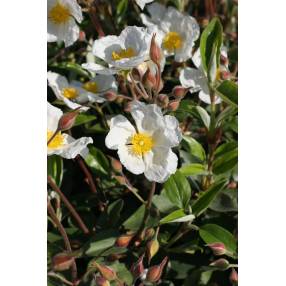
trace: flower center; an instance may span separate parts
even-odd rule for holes
[[[48,18],[54,23],[57,24],[62,24],[68,21],[70,16],[70,12],[68,7],[65,6],[58,2],[57,2],[55,6],[50,10],[48,14]]]
[[[122,49],[118,51],[113,51],[112,54],[112,59],[115,61],[120,60],[124,58],[130,58],[135,56],[136,54],[133,48],[128,48],[126,49]]]
[[[48,149],[49,148],[55,149],[61,147],[64,143],[64,139],[63,135],[59,132],[57,134],[48,145]],[[52,131],[48,130],[47,133],[47,140],[48,142],[53,135],[54,133],[54,131]]]
[[[69,87],[68,88],[64,88],[62,91],[63,96],[69,99],[74,99],[78,96],[78,92],[75,88]]]
[[[182,37],[176,32],[170,32],[164,37],[163,42],[163,48],[167,50],[169,52],[171,52],[182,47],[183,41]]]
[[[142,155],[151,150],[154,144],[152,137],[146,134],[141,133],[137,133],[132,137],[131,142],[132,146],[132,150],[135,155]]]
[[[98,92],[98,88],[96,83],[94,82],[90,82],[92,81],[84,83],[82,87],[86,90],[93,93],[97,93]]]

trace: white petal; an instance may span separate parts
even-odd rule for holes
[[[59,119],[60,119],[63,114],[63,113],[60,109],[55,107],[48,102],[47,103],[47,127],[49,131],[55,131],[57,128]]]
[[[115,49],[121,48],[122,43],[120,41],[118,36],[110,35],[111,36],[106,36],[94,41],[93,47],[92,51],[95,56],[100,58],[107,62],[110,62],[111,58],[112,51],[117,50]]]
[[[198,69],[202,69],[202,65],[200,52],[200,48],[198,48],[195,52],[192,58],[192,60],[194,64]]]
[[[139,132],[145,132],[152,133],[157,129],[162,128],[166,125],[164,125],[164,120],[162,112],[160,108],[155,104],[151,104],[145,105],[144,103],[137,101],[133,101],[131,104],[131,114],[134,119],[136,123],[137,128]]]
[[[80,32],[79,28],[76,23],[74,19],[72,17],[69,22],[66,25],[66,29],[61,39],[65,42],[65,46],[67,47],[72,45],[79,37],[79,32]]]
[[[78,4],[76,0],[61,0],[62,3],[67,5],[69,8],[73,17],[77,20],[77,22],[81,23],[83,19],[82,11],[80,6]]]
[[[94,63],[85,63],[81,65],[83,68],[89,70],[89,71],[104,75],[111,75],[116,74],[120,71],[118,69],[112,68],[107,68],[101,65]]]
[[[154,181],[160,183],[162,183],[166,181],[170,175],[176,172],[178,159],[176,155],[173,153],[171,149],[162,147],[157,147],[152,150],[144,155],[144,160],[146,165],[146,169],[144,173],[144,174],[149,181]]]
[[[60,148],[54,149],[52,149],[48,148],[48,155],[52,155],[55,154],[60,156],[66,159],[72,159],[76,157],[77,155],[82,153],[85,157],[87,155],[86,150],[88,144],[93,143],[93,141],[91,137],[82,137],[78,139],[75,139],[67,134],[65,134],[65,137],[67,141],[67,144],[66,144]]]
[[[197,88],[201,89],[205,87],[206,84],[207,86],[207,79],[203,72],[201,70],[188,67],[181,70],[179,78],[180,80],[181,85],[187,88],[191,87],[193,88]]]
[[[167,10],[165,6],[156,2],[149,5],[147,6],[147,10],[149,13],[151,17],[151,19],[155,24],[159,24],[163,18],[166,11]]]
[[[146,4],[153,2],[155,0],[136,0],[137,5],[142,9],[140,10],[143,10]]]
[[[122,145],[126,145],[129,141],[129,140],[136,132],[135,128],[130,123],[127,118],[121,115],[114,116],[111,120],[110,130],[105,139],[105,143],[108,149],[117,149]]]
[[[182,139],[182,135],[181,131],[179,127],[179,123],[175,116],[165,115],[164,118],[166,126],[165,132],[165,136],[168,138],[171,143],[171,147],[174,147],[179,145]]]
[[[145,165],[143,160],[141,156],[138,156],[133,153],[131,149],[133,147],[129,145],[120,145],[118,149],[118,152],[119,158],[121,162],[125,167],[126,169],[134,174],[142,174],[145,170]]]

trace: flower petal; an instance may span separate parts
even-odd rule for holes
[[[49,131],[55,131],[57,128],[59,119],[60,119],[63,114],[63,113],[60,109],[55,107],[48,102],[47,103],[47,127]]]
[[[131,139],[132,135],[136,133],[135,129],[128,120],[127,118],[121,115],[114,116],[111,120],[110,130],[105,139],[105,143],[107,147],[107,148],[116,150],[120,147],[118,146],[123,146],[127,144],[130,137]]]
[[[120,71],[118,69],[112,68],[108,68],[98,64],[94,63],[86,63],[82,64],[82,66],[83,68],[95,73],[105,75],[111,75],[116,74]]]

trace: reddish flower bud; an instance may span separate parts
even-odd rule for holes
[[[155,256],[158,251],[160,246],[158,241],[157,238],[155,238],[153,239],[147,243],[147,251],[146,249],[148,259],[148,263],[150,263],[151,259]]]
[[[111,91],[107,91],[104,95],[104,96],[106,100],[111,102],[117,99],[117,94],[115,92]]]
[[[82,29],[79,33],[79,41],[85,41],[86,39],[86,35],[84,31]]]
[[[144,254],[141,256],[140,257],[137,262],[133,263],[130,270],[134,278],[135,279],[136,279],[141,276],[144,272],[144,267],[143,262]]]
[[[228,185],[227,187],[230,189],[236,189],[237,187],[237,182],[233,181],[231,181]]]
[[[58,125],[58,130],[61,131],[65,131],[71,129],[74,124],[80,108],[78,108],[70,112],[63,114],[59,120]]]
[[[221,71],[220,74],[221,79],[224,80],[230,79],[231,75],[230,76],[230,72],[226,71]]]
[[[170,102],[169,101],[168,108],[170,111],[175,111],[179,108],[180,102],[180,100],[175,100]]]
[[[209,247],[210,247],[213,252],[213,254],[217,256],[224,255],[226,253],[226,249],[224,244],[223,243],[219,243],[220,242],[216,243],[212,243],[207,245]]]
[[[119,160],[115,159],[116,158],[111,158],[111,164],[114,171],[120,173],[122,172],[122,165]]]
[[[165,257],[161,263],[160,265],[156,265],[149,268],[146,276],[146,280],[153,283],[158,281],[161,277],[163,270],[168,260],[168,257]]]
[[[169,103],[169,99],[167,95],[165,94],[159,94],[157,98],[157,103],[160,107],[165,108],[167,107]]]
[[[172,91],[172,95],[175,97],[179,98],[183,98],[185,96],[189,89],[182,86],[175,86]]]
[[[126,179],[122,176],[113,176],[113,178],[115,178],[119,184],[124,185],[126,185]]]
[[[150,57],[153,62],[159,65],[160,65],[160,63],[162,56],[162,52],[160,48],[157,44],[155,38],[156,38],[156,34],[154,33],[152,37],[150,48]]]
[[[134,236],[134,234],[127,234],[123,235],[117,238],[116,243],[115,241],[116,246],[121,247],[127,247]]]
[[[220,55],[220,63],[225,66],[228,65],[229,61],[228,58],[222,55]]]
[[[56,255],[52,258],[52,267],[54,271],[63,271],[69,269],[74,262],[74,257],[71,256],[66,253],[60,253]]]
[[[143,77],[142,82],[144,86],[150,89],[154,89],[156,88],[157,80],[155,75],[153,75],[149,68],[148,68]]]
[[[230,274],[229,279],[232,284],[237,285],[238,283],[238,274],[237,272],[233,267],[232,270]]]
[[[97,276],[96,279],[96,285],[99,286],[110,286],[110,284],[108,280],[101,276]]]
[[[93,262],[93,264],[97,269],[103,277],[109,281],[113,281],[113,280],[117,279],[117,277],[116,273],[113,269],[108,266],[104,265],[101,265],[96,262]]]
[[[228,269],[230,264],[226,259],[222,258],[219,259],[211,263],[210,266],[212,266],[218,268],[218,269],[223,271]]]

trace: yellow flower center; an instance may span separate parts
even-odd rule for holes
[[[152,137],[146,134],[141,133],[137,133],[132,137],[131,142],[132,146],[132,150],[135,155],[142,155],[151,150],[154,144]]]
[[[115,61],[120,60],[124,58],[130,58],[136,56],[136,54],[133,48],[128,48],[126,49],[122,49],[118,51],[113,51],[112,54],[112,59]]]
[[[93,93],[97,93],[98,92],[98,88],[96,83],[94,82],[88,82],[84,83],[82,87],[86,90]]]
[[[177,49],[179,49],[182,47],[183,41],[182,37],[176,32],[170,32],[164,37],[163,42],[163,48],[167,50],[168,52],[172,52]]]
[[[55,6],[50,10],[48,14],[48,18],[54,23],[57,24],[61,24],[66,23],[69,19],[70,15],[70,11],[68,7],[65,6],[58,2],[57,2]]]
[[[62,91],[63,96],[69,99],[74,99],[78,96],[78,92],[76,88],[68,87],[69,88],[64,88]]]
[[[49,148],[55,149],[61,147],[64,143],[64,139],[63,135],[59,132],[57,134],[48,145],[48,149]],[[47,143],[53,135],[54,133],[54,131],[52,131],[48,130],[47,133]]]

